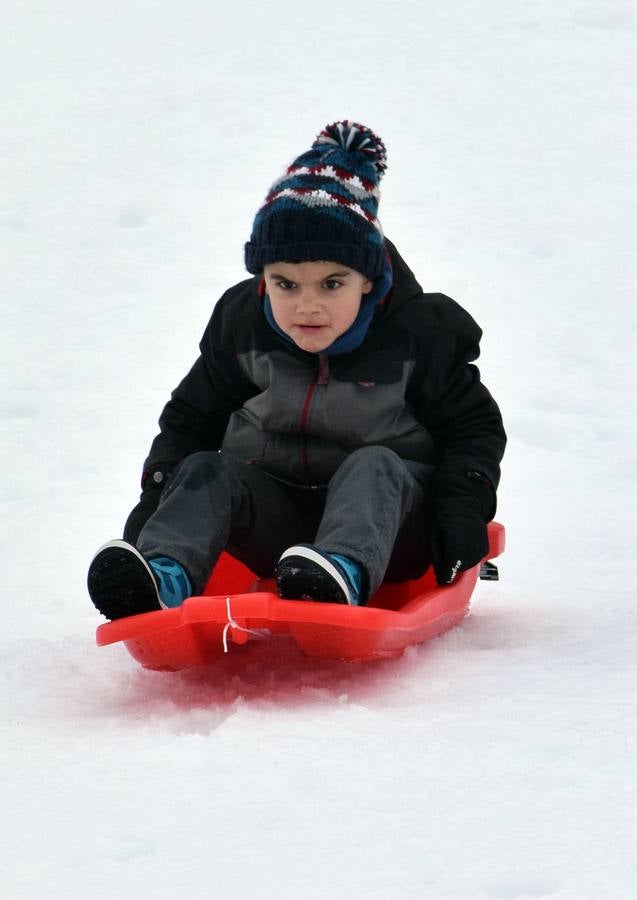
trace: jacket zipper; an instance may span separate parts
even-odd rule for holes
[[[309,469],[309,457],[307,443],[306,431],[313,399],[317,386],[323,386],[328,384],[329,380],[329,364],[327,354],[319,354],[319,358],[318,365],[306,392],[302,406],[299,427],[301,438],[300,452],[302,464]]]

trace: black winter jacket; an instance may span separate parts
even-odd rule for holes
[[[471,362],[478,357],[481,330],[469,314],[445,294],[425,294],[393,245],[386,242],[395,274],[391,295],[379,310],[362,344],[351,353],[333,356],[306,352],[285,341],[268,325],[263,311],[259,277],[250,278],[230,288],[218,301],[200,343],[200,355],[189,373],[174,391],[159,420],[160,428],[144,466],[145,477],[158,469],[169,469],[189,454],[202,450],[223,449],[288,481],[324,485],[349,453],[364,445],[384,445],[405,458],[434,464],[443,472],[478,470],[497,488],[506,439],[499,410]]]

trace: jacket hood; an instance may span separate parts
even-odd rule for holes
[[[414,274],[401,256],[396,248],[390,240],[385,237],[385,245],[390,257],[393,273],[393,284],[391,294],[390,310],[394,310],[399,306],[417,296],[421,295],[423,291]]]

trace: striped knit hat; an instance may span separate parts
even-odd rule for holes
[[[254,220],[250,241],[245,245],[245,261],[247,270],[253,274],[260,274],[266,264],[274,262],[332,261],[341,263],[373,280],[382,275],[385,264],[385,253],[382,228],[377,218],[379,195],[378,184],[386,169],[386,152],[383,142],[365,126],[344,119],[327,126],[318,136],[310,150],[295,159],[284,175],[273,184]]]

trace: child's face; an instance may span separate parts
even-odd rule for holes
[[[359,312],[362,296],[370,292],[374,283],[361,274],[339,263],[324,261],[297,263],[271,263],[264,266],[264,276],[274,318],[279,327],[303,350],[316,353],[326,349],[353,324]]]

